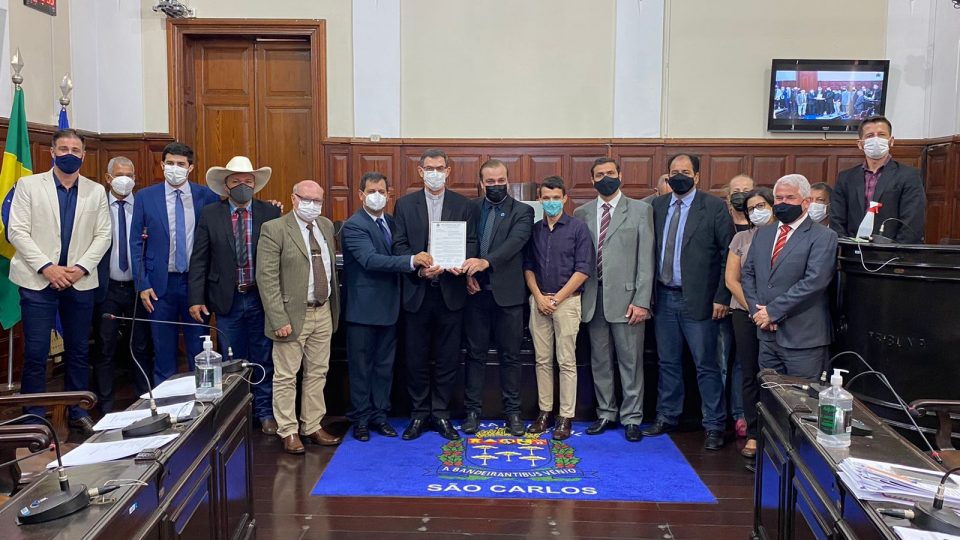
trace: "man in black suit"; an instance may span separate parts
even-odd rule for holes
[[[396,437],[397,433],[387,421],[396,344],[396,325],[400,309],[401,274],[432,266],[432,257],[424,251],[412,256],[394,256],[392,250],[395,227],[394,218],[385,212],[389,197],[387,177],[380,172],[367,172],[360,178],[359,195],[362,207],[344,223],[340,233],[343,256],[344,312],[350,385],[351,409],[347,416],[354,423],[353,436],[361,442],[369,441],[371,427],[386,437]]]
[[[108,162],[105,178],[108,188],[108,202],[112,226],[112,244],[98,266],[99,285],[96,292],[93,324],[95,345],[91,358],[94,378],[94,389],[98,398],[98,407],[103,415],[112,412],[114,404],[115,363],[118,355],[123,357],[128,341],[132,347],[132,353],[148,374],[152,372],[152,351],[149,324],[143,322],[132,325],[115,320],[104,320],[101,315],[110,314],[128,317],[134,316],[134,307],[138,299],[134,285],[131,261],[131,256],[140,256],[130,252],[129,242],[134,198],[132,191],[135,184],[135,169],[132,160],[118,155]],[[136,366],[132,366],[130,375],[138,394],[147,392],[147,382]],[[140,304],[136,309],[138,317],[146,317],[147,311]],[[136,335],[132,337],[130,325]],[[121,327],[124,337],[120,341]]]
[[[700,180],[700,165],[698,156],[679,154],[669,162],[670,182],[674,194],[661,196],[653,201],[657,256],[657,288],[654,306],[654,322],[660,369],[658,391],[657,416],[655,423],[641,432],[646,436],[656,436],[672,430],[678,422],[683,404],[682,356],[685,342],[690,348],[695,363],[704,416],[702,422],[706,432],[704,447],[709,450],[718,450],[722,447],[726,415],[723,396],[723,384],[717,356],[718,321],[727,315],[731,296],[723,280],[727,251],[734,229],[725,201],[695,189]]]
[[[266,222],[280,217],[280,208],[252,197],[269,182],[271,167],[264,167],[254,170],[248,157],[236,156],[224,167],[212,167],[207,172],[206,181],[211,191],[227,199],[207,206],[202,210],[196,230],[188,280],[189,312],[195,320],[202,323],[212,310],[217,316],[217,327],[229,338],[229,344],[221,344],[222,349],[230,345],[236,358],[246,359],[263,367],[264,376],[253,388],[253,411],[265,434],[274,435],[278,431],[272,405],[273,372],[272,343],[264,333],[264,311],[256,281],[257,246],[262,225]]]
[[[405,276],[402,282],[403,309],[406,315],[405,336],[405,352],[408,391],[411,397],[412,419],[402,436],[405,441],[419,438],[429,419],[440,435],[450,440],[460,439],[450,420],[449,404],[459,361],[463,309],[467,300],[466,277],[460,267],[443,268],[436,264]],[[401,197],[395,207],[394,254],[409,256],[429,249],[429,223],[436,221],[466,221],[466,259],[476,257],[478,250],[476,231],[476,207],[464,196],[444,188],[451,169],[447,155],[440,149],[429,149],[422,154],[418,163],[418,172],[424,183],[424,189]]]
[[[895,144],[890,121],[881,115],[865,119],[860,123],[858,146],[865,154],[865,163],[839,172],[830,205],[830,225],[840,236],[855,237],[871,201],[882,204],[874,219],[873,234],[879,234],[880,228],[884,227],[883,234],[897,243],[908,244],[922,243],[925,223],[926,198],[919,170],[893,160],[888,151]]]
[[[523,305],[527,297],[523,271],[523,250],[531,234],[533,222],[533,208],[516,200],[508,194],[508,174],[506,166],[499,160],[491,159],[480,165],[480,189],[483,196],[473,201],[478,216],[477,229],[479,257],[466,260],[463,269],[467,274],[467,289],[470,296],[465,311],[467,354],[465,361],[465,398],[466,418],[461,427],[465,433],[472,434],[478,432],[482,403],[484,380],[484,369],[492,336],[499,354],[500,377],[503,411],[509,432],[515,436],[523,435],[525,427],[520,417],[520,389],[521,367],[519,356],[523,335]]]

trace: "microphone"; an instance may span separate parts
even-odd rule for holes
[[[159,413],[153,394],[153,386],[151,378],[146,372],[137,358],[133,346],[133,340],[135,324],[137,320],[136,314],[137,308],[140,303],[139,293],[135,292],[135,299],[132,313],[129,346],[130,355],[148,385],[150,416],[141,419],[121,429],[123,438],[133,438],[146,436],[161,432],[172,426],[170,415],[166,413]],[[140,261],[136,291],[139,291],[139,285],[143,280],[146,243],[149,237],[148,229],[145,225],[141,234],[142,243],[139,255]],[[103,320],[115,320],[118,318],[110,314],[103,314]]]
[[[62,462],[61,445],[55,430],[50,422],[44,417],[33,414],[24,414],[9,420],[3,421],[0,425],[12,424],[19,421],[29,419],[39,420],[49,428],[54,440],[58,466],[57,470],[59,486],[59,492],[38,494],[30,504],[20,509],[17,514],[17,522],[22,525],[48,522],[74,513],[87,507],[90,503],[87,485],[71,486]]]
[[[914,516],[909,516],[910,521],[919,528],[926,530],[955,535],[960,534],[960,517],[951,509],[943,510],[945,494],[945,484],[950,475],[960,469],[960,467],[954,467],[946,472],[942,477],[932,504],[920,503],[915,503],[912,512]]]
[[[227,360],[223,362],[223,372],[228,373],[238,371],[242,368],[240,364],[244,361],[240,359],[234,359],[232,348],[229,344],[229,340],[225,333],[215,326],[201,323],[163,320],[120,316],[110,313],[103,313],[102,318],[106,320],[120,320],[136,322],[141,322],[180,326],[188,326],[199,327],[216,332],[219,337],[227,347]]]
[[[872,243],[881,244],[889,244],[896,243],[894,240],[888,237],[884,236],[884,229],[887,222],[894,221],[903,225],[906,229],[915,234],[917,233],[904,221],[895,217],[888,217],[882,222],[877,235],[872,235],[871,240]]]

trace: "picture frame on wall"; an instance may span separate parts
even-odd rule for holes
[[[25,6],[32,8],[52,16],[56,16],[57,6],[57,0],[23,0]]]

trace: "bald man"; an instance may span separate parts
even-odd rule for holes
[[[293,212],[263,224],[259,238],[256,280],[265,312],[265,334],[274,342],[272,355],[274,364],[273,393],[273,410],[283,451],[293,454],[305,454],[301,433],[309,443],[325,446],[338,445],[342,438],[327,433],[320,425],[326,411],[323,393],[329,364],[331,338],[336,329],[339,316],[339,288],[334,264],[335,256],[333,223],[322,215],[323,190],[315,181],[305,180],[294,185],[292,197]],[[303,373],[300,418],[296,415],[296,379],[302,365]]]

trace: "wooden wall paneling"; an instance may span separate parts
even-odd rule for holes
[[[606,148],[585,148],[566,151],[564,158],[564,180],[568,187],[568,208],[571,212],[576,207],[595,199],[598,195],[596,190],[593,186],[593,181],[591,170],[595,159],[609,155]]]
[[[547,176],[561,176],[564,180],[565,184],[569,189],[574,179],[563,177],[562,160],[562,155],[541,155],[533,154],[527,156],[527,173],[526,175],[529,180],[540,184]]]
[[[388,192],[389,196],[387,208],[388,212],[392,213],[396,197],[405,192],[397,190],[400,183],[400,149],[394,146],[371,146],[358,146],[353,148],[352,157],[353,173],[347,183],[351,214],[360,208],[360,203],[358,195],[360,178],[367,172],[378,172],[384,174],[388,180]]]
[[[750,155],[744,153],[732,154],[727,154],[720,152],[715,153],[700,153],[701,163],[700,188],[720,196],[730,179],[739,174],[747,174],[753,176],[752,172],[749,166],[753,163]],[[764,182],[758,180],[759,185]]]
[[[960,240],[960,136],[956,136],[952,142],[951,157],[948,168],[951,173],[947,186],[948,200],[950,204],[947,208],[948,214],[952,219],[948,226],[943,228],[940,235],[941,238],[948,238]]]
[[[447,187],[471,199],[479,196],[479,168],[483,161],[481,152],[476,149],[469,148],[462,151],[452,151],[448,152],[451,168],[450,176],[446,182]]]
[[[952,201],[948,201],[947,185],[950,180],[948,167],[951,155],[952,144],[947,143],[929,147],[926,152],[925,183],[925,190],[927,201],[926,221],[924,235],[927,242],[936,243],[940,241],[943,231],[949,232],[951,228],[949,211]]]
[[[794,157],[794,163],[792,168],[793,172],[804,175],[811,183],[826,182],[832,185],[835,180],[835,174],[833,179],[829,177],[829,157],[820,155],[799,155]]]
[[[162,182],[164,181],[162,154],[164,148],[174,140],[170,137],[164,135],[160,136],[145,136],[143,144],[142,152],[145,174],[138,173],[138,183],[142,187]],[[198,177],[198,173],[194,172],[192,175],[195,182]]]
[[[789,172],[795,172],[787,170],[787,155],[774,155],[770,156],[762,155],[755,155],[752,157],[751,176],[758,185],[772,185],[778,179]],[[729,181],[732,177],[724,179],[724,184]],[[719,180],[716,176],[714,179]]]
[[[836,176],[841,172],[847,169],[863,164],[865,159],[861,153],[860,155],[856,156],[845,155],[837,156],[836,161],[836,169],[834,172],[831,184],[835,184]]]
[[[351,148],[347,145],[324,146],[325,161],[325,180],[322,184],[325,188],[326,203],[329,209],[327,216],[332,220],[339,221],[347,219],[352,213],[353,204],[350,197],[351,175]]]
[[[106,176],[110,160],[116,157],[127,157],[133,164],[135,173],[136,187],[141,188],[147,184],[151,172],[144,159],[142,150],[144,146],[143,141],[131,138],[116,138],[112,137],[101,139],[100,160],[102,167],[96,179],[106,185]]]

